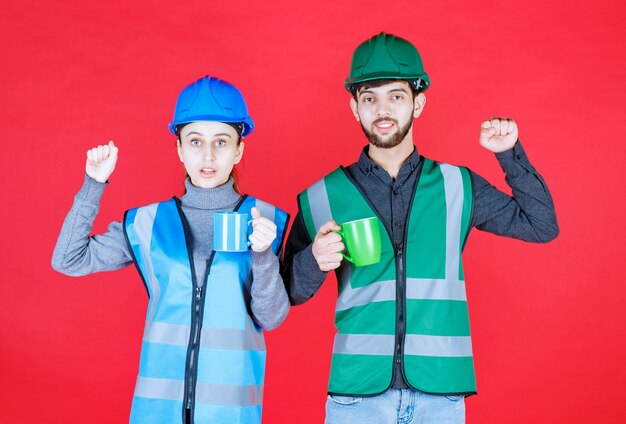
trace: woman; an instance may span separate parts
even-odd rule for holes
[[[131,423],[260,423],[265,361],[265,348],[262,330],[275,328],[282,323],[289,309],[289,302],[279,273],[278,254],[289,217],[284,211],[250,196],[239,194],[232,168],[241,160],[244,150],[244,139],[254,128],[242,95],[233,85],[208,75],[185,88],[179,96],[169,129],[177,138],[178,155],[187,172],[186,193],[181,197],[126,211],[123,222],[112,222],[105,234],[89,237],[103,191],[117,161],[118,149],[112,141],[87,151],[85,182],[64,222],[53,256],[52,267],[63,274],[75,276],[118,269],[135,263],[148,292],[149,300],[138,375],[130,419]],[[252,217],[252,232],[249,238],[250,249],[243,252],[213,251],[212,234],[214,213],[224,211],[247,213]]]

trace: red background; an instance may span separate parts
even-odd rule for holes
[[[549,183],[556,205],[562,235],[548,245],[534,245],[473,231],[465,254],[479,394],[467,400],[468,423],[623,422],[625,414],[625,289],[622,273],[625,205],[623,184],[624,173],[625,17],[623,1],[378,1],[254,2],[75,0],[52,2],[37,0],[3,0],[0,18],[0,120],[3,136],[0,176],[2,207],[0,326],[0,423],[119,423],[127,421],[134,384],[147,297],[134,268],[75,279],[55,273],[49,263],[61,223],[83,178],[85,149],[113,138],[120,148],[120,158],[94,229],[100,233],[127,208],[181,194],[183,171],[175,153],[173,137],[165,130],[180,89],[208,72],[232,82],[244,92],[257,128],[247,142],[241,180],[244,190],[296,213],[295,194],[337,165],[353,163],[365,141],[348,108],[349,96],[342,88],[354,47],[381,30],[405,37],[417,44],[432,80],[425,111],[416,122],[413,135],[422,155],[468,166],[506,191],[497,160],[477,144],[480,121],[497,114],[516,118],[528,156]],[[333,276],[310,303],[292,309],[283,326],[267,335],[269,351],[264,416],[264,423],[322,423],[334,326],[332,322],[336,284]]]

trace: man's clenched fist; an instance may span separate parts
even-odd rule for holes
[[[516,143],[518,139],[518,130],[517,125],[514,120],[505,118],[492,118],[491,120],[485,121],[481,124],[481,129],[479,141],[482,146],[495,153],[503,152],[512,148]]]

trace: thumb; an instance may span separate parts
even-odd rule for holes
[[[495,134],[495,128],[490,125],[492,124],[488,121],[484,121],[481,125],[481,135],[491,135]]]
[[[260,218],[261,216],[260,212],[259,211],[256,207],[253,207],[251,210],[251,214],[253,219]]]
[[[334,220],[330,220],[321,226],[318,232],[318,234],[325,235],[329,233],[334,230],[340,230],[341,228]]]
[[[108,144],[109,149],[110,153],[110,156],[117,157],[118,149],[113,140],[110,140]]]

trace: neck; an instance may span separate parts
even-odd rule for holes
[[[200,209],[218,209],[236,203],[241,196],[234,191],[233,187],[234,179],[230,178],[226,183],[214,188],[201,188],[193,185],[188,177],[185,181],[186,194],[181,197],[182,206]]]
[[[396,178],[402,165],[411,154],[413,152],[414,148],[412,137],[412,132],[410,131],[399,145],[391,148],[381,148],[370,144],[368,154],[371,160],[380,166],[394,179]]]

